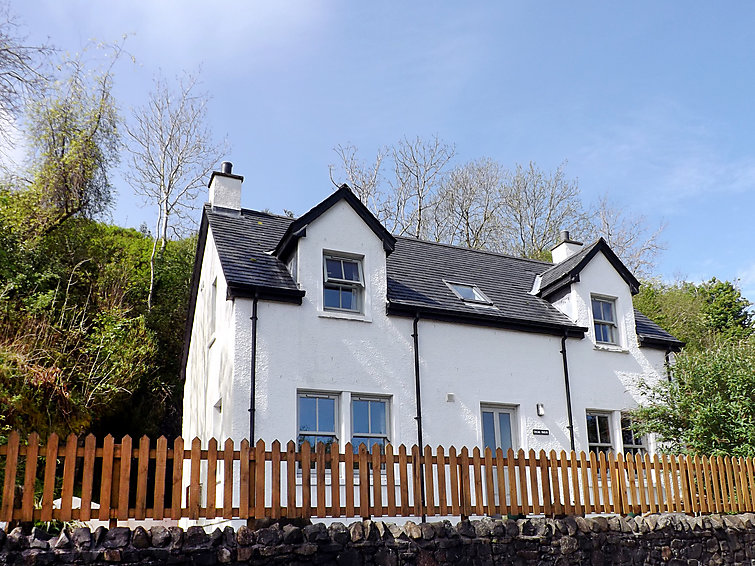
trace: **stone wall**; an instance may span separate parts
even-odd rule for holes
[[[235,531],[231,528],[207,533],[200,527],[191,527],[185,531],[176,527],[98,529],[92,533],[88,528],[69,529],[53,537],[36,528],[28,532],[19,527],[7,534],[0,530],[0,564],[57,565],[163,564],[209,566],[219,564],[269,564],[320,565],[431,566],[435,565],[472,566],[494,564],[544,565],[549,564],[688,564],[755,564],[755,514],[695,517],[667,514],[631,518],[611,517],[548,519],[493,520],[463,521],[454,526],[448,522],[398,525],[371,521],[329,525],[315,524],[302,527],[273,525],[255,530],[243,527]]]

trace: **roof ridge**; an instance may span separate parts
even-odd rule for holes
[[[553,266],[558,265],[547,261],[511,255],[493,251],[473,248],[457,245],[411,237],[397,235],[396,238],[404,240],[439,246],[489,255],[528,262],[535,263],[546,266]]]
[[[545,266],[553,266],[558,265],[547,261],[528,258],[487,250],[471,248],[466,246],[450,244],[442,242],[437,242],[430,240],[418,238],[397,235],[393,234],[395,238],[438,246],[484,254],[511,259],[519,260]],[[262,214],[287,220],[294,221],[299,217],[294,217],[268,212],[245,208],[241,208],[241,212],[251,213]]]

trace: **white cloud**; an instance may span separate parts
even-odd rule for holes
[[[618,187],[650,204],[653,208],[673,214],[692,206],[695,202],[713,195],[738,194],[755,188],[755,157],[728,155],[713,133],[717,128],[702,117],[691,114],[677,104],[661,99],[640,106],[622,119],[617,118],[609,129],[596,133],[591,141],[578,152],[576,161],[584,162],[582,169],[591,171],[591,177],[602,178],[608,188],[632,179],[633,187]]]

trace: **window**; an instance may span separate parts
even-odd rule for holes
[[[337,419],[338,399],[336,395],[313,393],[298,393],[298,446],[307,440],[314,449],[319,441],[328,446],[337,439]]]
[[[352,443],[355,454],[357,452],[360,444],[365,444],[370,451],[375,442],[381,446],[381,453],[388,441],[389,403],[388,399],[382,398],[362,397],[352,396]]]
[[[630,416],[626,415],[622,415],[621,422],[623,449],[625,454],[646,454],[646,449],[643,443],[643,438],[635,433],[633,427],[633,422]]]
[[[610,424],[610,419],[608,414],[602,413],[597,413],[587,412],[587,427],[589,451],[593,452],[597,455],[601,452],[607,454],[613,451],[613,447],[611,439]]]
[[[482,292],[476,285],[459,283],[443,280],[458,298],[465,302],[477,303],[490,305],[492,303]]]
[[[210,340],[213,340],[215,335],[216,329],[216,322],[217,300],[217,278],[215,278],[212,283],[211,287],[209,307],[209,324]]]
[[[362,297],[364,285],[361,260],[357,259],[324,255],[324,282],[323,303],[324,309],[354,312],[362,312]]]
[[[615,300],[592,297],[592,308],[596,341],[600,343],[616,344],[615,333],[616,328],[615,307]]]
[[[505,453],[510,448],[515,449],[513,441],[514,437],[513,431],[515,412],[515,408],[487,407],[482,407],[483,448],[490,448],[494,454],[497,448],[501,448]]]

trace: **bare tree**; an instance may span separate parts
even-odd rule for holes
[[[400,235],[406,235],[418,238],[426,237],[433,210],[437,202],[437,194],[443,182],[447,165],[455,155],[455,147],[444,142],[436,135],[426,141],[418,137],[412,140],[404,138],[391,148],[391,155],[393,159],[395,178],[390,181],[391,190],[388,205],[391,211],[392,231]]]
[[[173,87],[159,75],[147,103],[132,112],[132,120],[126,127],[131,164],[125,176],[136,192],[156,208],[155,232],[150,263],[150,283],[147,308],[151,308],[154,285],[156,256],[165,248],[169,235],[177,233],[186,226],[188,212],[195,209],[199,192],[209,174],[227,151],[227,142],[216,143],[206,122],[206,114],[209,97],[207,93],[197,91],[199,83],[196,75],[184,74]]]
[[[438,196],[429,237],[437,241],[479,249],[498,251],[504,249],[501,226],[503,180],[506,173],[497,162],[487,157],[454,168],[444,182]]]
[[[346,180],[360,199],[392,233],[420,238],[428,236],[433,212],[449,163],[456,153],[454,147],[442,141],[436,135],[428,140],[404,138],[392,146],[379,150],[373,163],[367,164],[358,158],[356,147],[351,144],[335,146],[334,150],[341,160],[340,167]],[[386,159],[392,163],[393,175],[385,184],[381,170]],[[330,165],[332,179],[334,166]]]
[[[524,257],[541,258],[548,257],[548,251],[556,242],[560,230],[567,229],[579,237],[589,226],[589,216],[584,212],[577,180],[567,180],[565,173],[565,161],[552,172],[543,172],[533,161],[527,166],[517,165],[514,173],[506,180],[503,192],[502,221],[504,236],[504,245],[509,253]]]
[[[655,266],[658,255],[665,249],[665,245],[660,239],[665,226],[663,222],[654,228],[650,227],[646,218],[642,215],[631,215],[624,212],[614,204],[604,195],[599,200],[593,212],[591,236],[595,238],[602,236],[613,250],[634,274],[641,277],[650,277]]]
[[[385,222],[388,218],[388,211],[386,207],[386,196],[381,187],[382,180],[381,167],[387,151],[379,148],[374,163],[368,164],[360,160],[357,155],[357,148],[350,143],[345,145],[338,145],[333,149],[339,157],[346,181],[364,205],[369,208],[380,222]],[[331,178],[333,178],[334,165],[330,165]]]
[[[53,51],[50,46],[28,44],[21,25],[16,16],[12,13],[8,2],[2,1],[0,5],[0,139],[8,148],[13,146],[13,122],[23,111],[31,95],[38,94],[46,85],[48,81],[47,74],[44,70],[44,57]]]
[[[39,89],[46,81],[46,74],[42,71],[43,65],[42,56],[49,54],[53,48],[43,45],[39,46],[27,44],[27,37],[23,34],[22,27],[16,17],[10,10],[8,2],[0,2],[0,111],[7,116],[16,116],[24,109],[24,105],[28,95]]]
[[[358,159],[357,148],[350,144],[335,147],[344,176],[362,201],[391,232],[398,234],[532,258],[550,259],[549,249],[556,244],[560,230],[569,230],[574,237],[590,241],[602,235],[631,270],[644,277],[650,273],[663,246],[659,239],[663,225],[652,231],[643,216],[628,217],[604,198],[593,208],[585,208],[577,179],[566,178],[566,161],[552,171],[543,171],[533,162],[509,172],[500,163],[488,158],[471,161],[448,171],[448,167],[455,154],[455,148],[435,137],[428,140],[404,138],[394,145],[379,151],[374,162],[366,163]],[[382,175],[388,161],[392,166],[394,175],[386,181]]]

